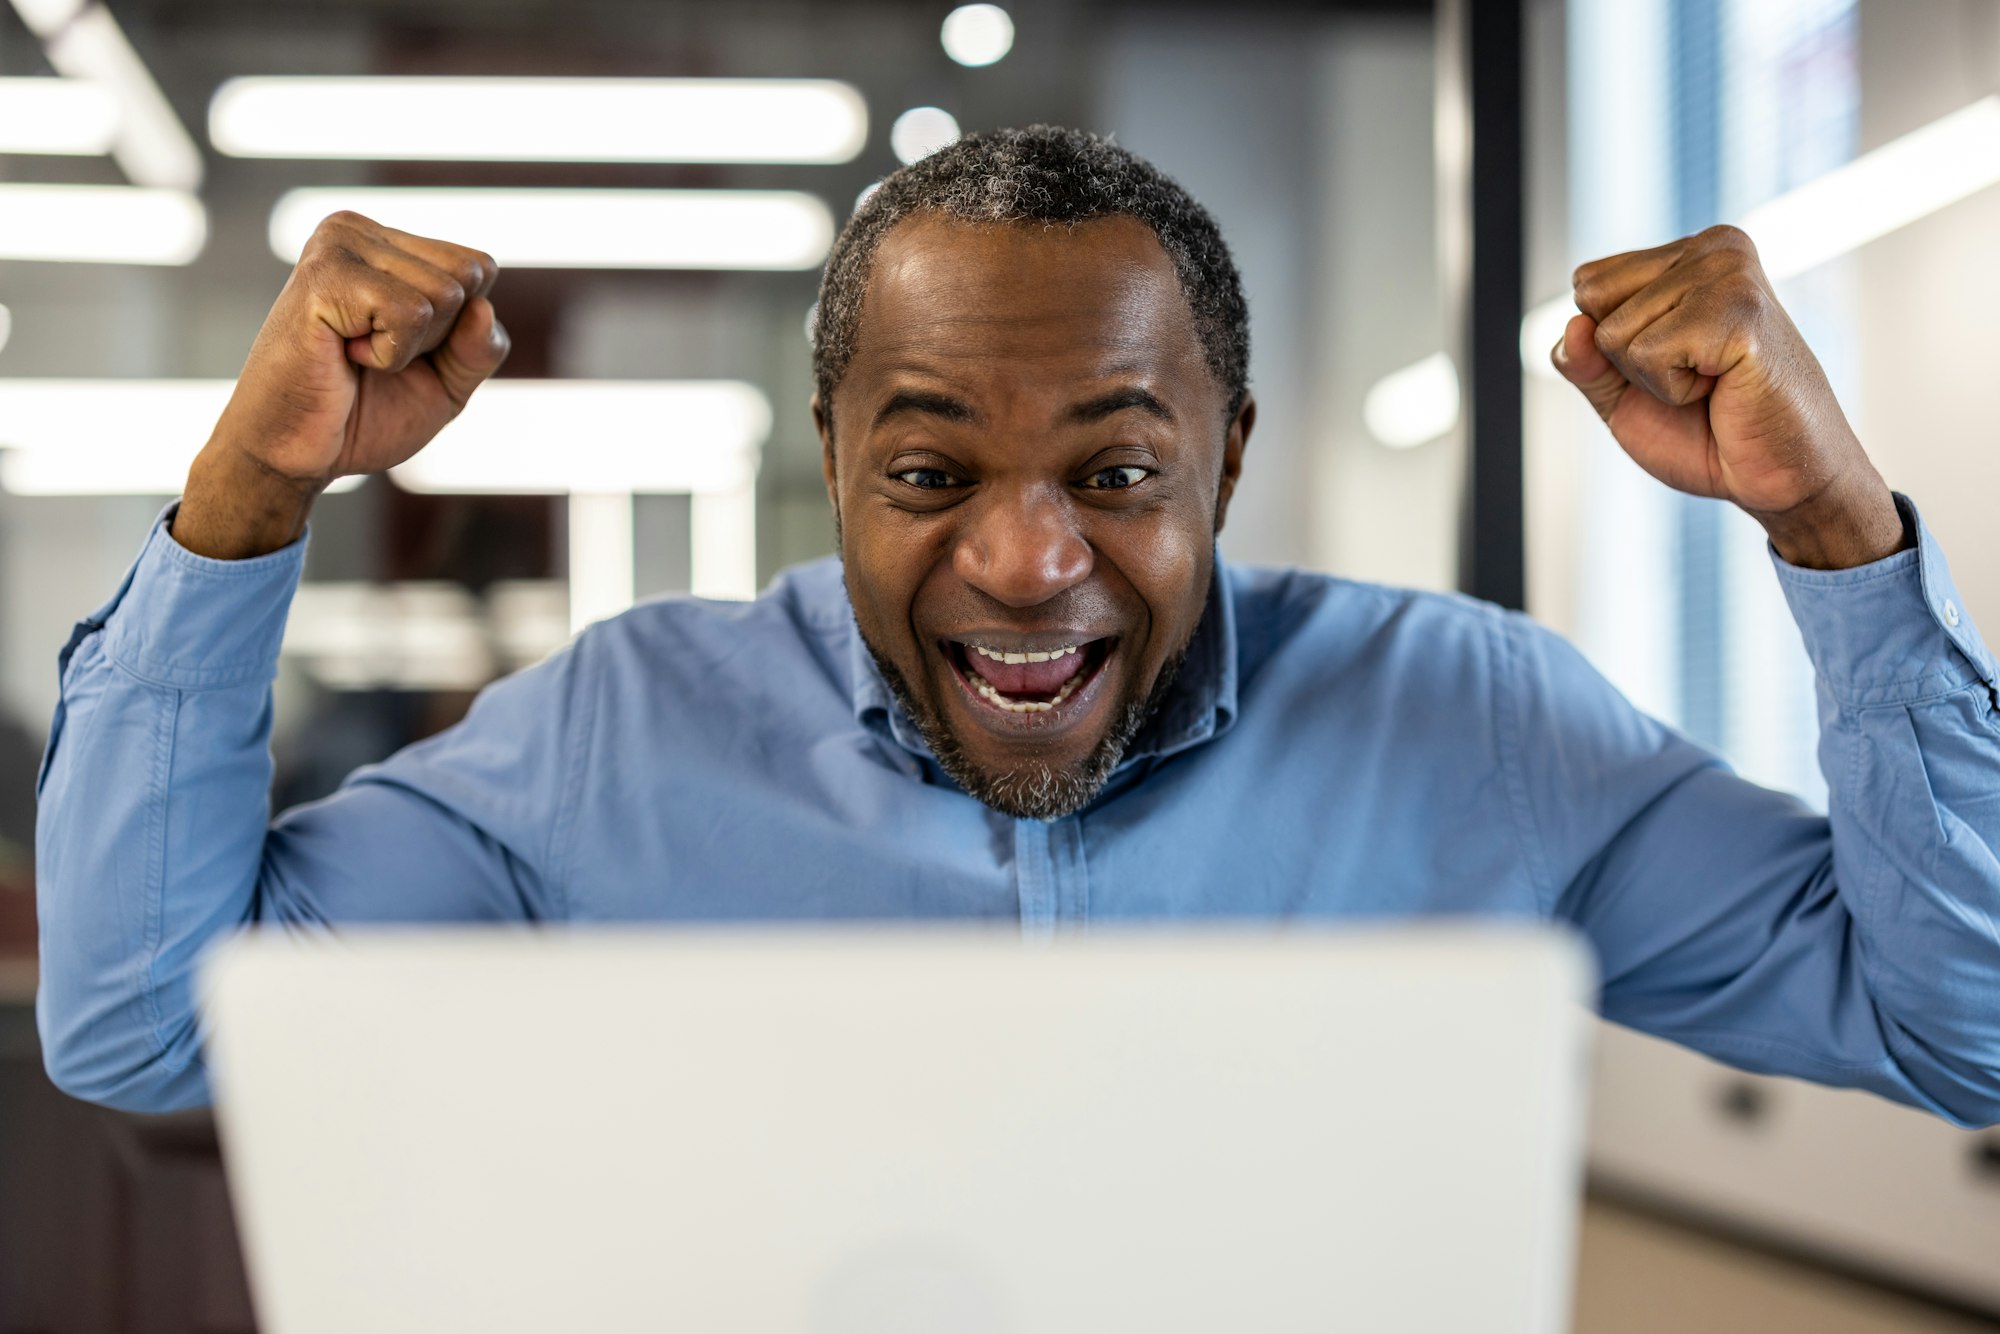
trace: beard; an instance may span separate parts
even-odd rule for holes
[[[1202,621],[1197,620],[1196,627],[1163,665],[1151,686],[1142,695],[1135,689],[1114,706],[1113,723],[1087,755],[1066,766],[1033,759],[1001,772],[976,765],[940,711],[920,702],[906,679],[856,622],[856,630],[901,709],[914,724],[940,766],[968,795],[1008,817],[1052,821],[1071,815],[1090,803],[1104,787],[1134,740],[1166,700]]]

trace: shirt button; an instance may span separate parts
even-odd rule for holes
[[[1942,614],[1948,627],[1957,627],[1960,622],[1960,613],[1953,600],[1947,599],[1942,603]]]

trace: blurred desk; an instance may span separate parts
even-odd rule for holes
[[[38,970],[32,958],[0,955],[0,1334],[195,1334],[248,1334],[254,1327],[211,1117],[205,1112],[151,1118],[108,1112],[68,1098],[49,1084],[43,1071],[33,1009]]]

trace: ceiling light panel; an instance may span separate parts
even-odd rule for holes
[[[390,474],[406,490],[440,493],[740,493],[753,482],[772,418],[769,402],[755,386],[736,381],[587,381],[500,380],[487,384],[429,446]],[[0,487],[17,494],[175,495],[234,390],[232,380],[0,379]],[[343,477],[332,489],[349,489],[361,480]]]
[[[493,380],[419,454],[389,474],[405,490],[451,494],[739,494],[755,481],[759,457],[770,430],[770,399],[741,380]],[[0,380],[0,486],[23,496],[171,496],[177,494],[235,387],[230,380]],[[357,487],[361,478],[341,478],[333,490]]]
[[[255,77],[232,79],[218,88],[209,111],[210,138],[220,153],[242,157],[323,159],[632,162],[843,163],[857,157],[867,140],[866,102],[852,85],[828,80],[580,79]]]
[[[821,264],[835,234],[830,209],[814,195],[787,191],[409,188],[297,189],[282,197],[270,217],[269,240],[275,255],[294,262],[317,225],[329,214],[346,208],[404,232],[453,241],[487,251],[503,266],[545,268],[805,270]]]
[[[199,187],[203,178],[203,160],[199,150],[151,74],[108,9],[100,3],[83,8],[51,35],[44,34],[44,54],[58,73],[71,78],[93,82],[111,91],[120,104],[119,128],[109,152],[135,185],[191,191]]]
[[[60,78],[0,78],[0,154],[104,155],[110,151],[117,137],[122,115],[119,100],[108,88],[90,81]]]
[[[199,201],[186,191],[137,187],[0,183],[0,260],[14,260],[159,265],[187,265],[201,252],[207,237],[207,214]]]
[[[695,494],[736,491],[753,481],[772,419],[769,401],[755,386],[739,381],[685,381],[667,382],[498,379],[482,387],[465,410],[426,448],[390,474],[403,489],[431,493],[620,493]]]

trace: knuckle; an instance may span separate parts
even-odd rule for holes
[[[468,250],[457,255],[448,270],[466,294],[478,291],[486,282],[494,267],[490,258],[481,252]]]
[[[342,233],[337,229],[330,229],[323,225],[310,239],[301,256],[300,266],[316,271],[334,271],[358,261],[360,257],[346,242]]]
[[[1716,247],[1737,251],[1749,251],[1753,249],[1750,239],[1742,229],[1732,224],[1723,223],[1706,228],[1699,235],[1701,239]]]
[[[1715,297],[1719,305],[1730,315],[1740,318],[1753,317],[1763,309],[1767,300],[1767,294],[1761,284],[1749,273],[1738,269],[1714,284]]]
[[[418,331],[429,325],[436,313],[432,302],[422,294],[399,284],[377,284],[367,296],[380,326],[391,331]]]
[[[1739,253],[1729,249],[1715,249],[1700,253],[1693,262],[1692,267],[1699,278],[1712,283],[1725,282],[1733,275],[1741,272],[1744,267]]]
[[[328,215],[319,225],[318,231],[324,232],[345,231],[357,231],[374,228],[374,224],[372,220],[352,210],[343,209]]]

